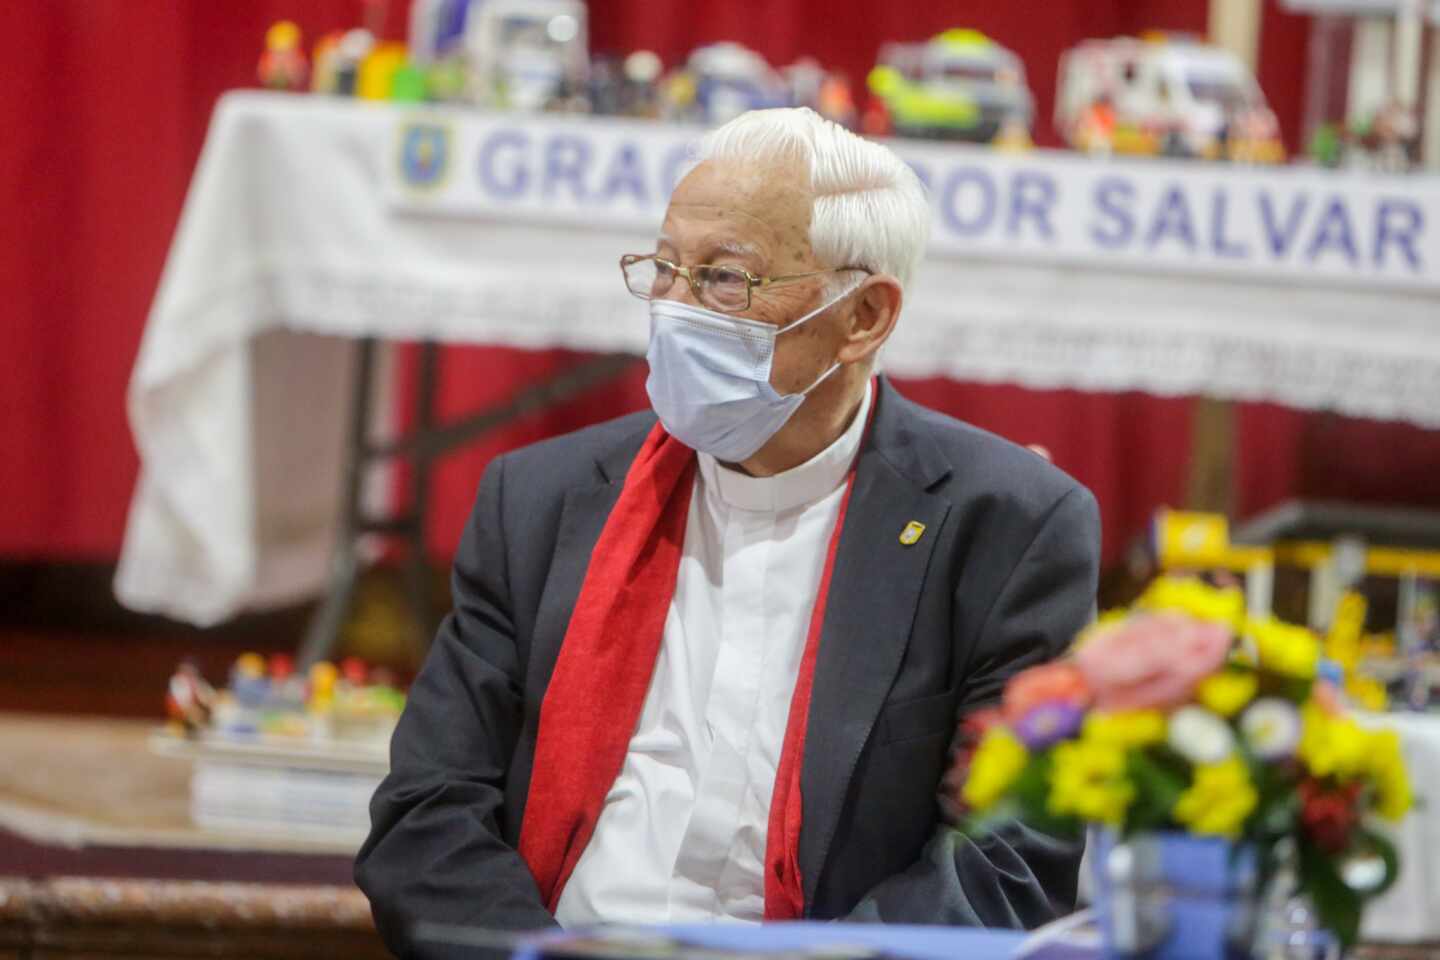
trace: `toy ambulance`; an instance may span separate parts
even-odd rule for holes
[[[1070,145],[1084,152],[1195,157],[1253,163],[1280,163],[1285,159],[1278,124],[1250,70],[1230,51],[1188,38],[1150,34],[1143,37],[1086,41],[1066,52],[1060,61],[1055,120],[1057,130]]]
[[[1019,135],[1028,141],[1033,112],[1033,97],[1027,85],[1023,65],[1017,55],[978,31],[954,28],[920,44],[887,44],[881,49],[879,64],[869,73],[868,84],[882,118],[877,119],[873,110],[865,125],[869,133],[990,143],[1000,137],[1013,142]]]

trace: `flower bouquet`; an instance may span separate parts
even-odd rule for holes
[[[1221,895],[1235,908],[1224,916],[1231,926],[1223,949],[1254,935],[1261,902],[1277,875],[1292,875],[1298,894],[1308,897],[1320,922],[1345,946],[1357,938],[1363,901],[1392,882],[1397,868],[1394,847],[1373,829],[1372,816],[1399,820],[1410,806],[1411,792],[1395,732],[1367,730],[1345,714],[1338,690],[1317,677],[1321,646],[1311,631],[1270,619],[1248,619],[1240,590],[1211,588],[1197,580],[1170,578],[1155,581],[1130,610],[1107,614],[1081,634],[1068,657],[1024,671],[1009,680],[1000,707],[983,722],[960,793],[972,831],[1013,816],[1048,832],[1073,835],[1088,825],[1100,826],[1101,841],[1091,853],[1103,929],[1113,949],[1117,942],[1103,899],[1125,883],[1132,908],[1148,882],[1197,890],[1199,863],[1218,863],[1230,878]],[[1136,862],[1109,856],[1115,846],[1138,848],[1165,837],[1164,869],[1123,876],[1115,870]],[[1180,924],[1167,935],[1173,940],[1220,924]],[[1189,945],[1160,955],[1210,955]]]

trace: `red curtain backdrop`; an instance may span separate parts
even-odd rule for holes
[[[214,101],[228,88],[251,85],[265,27],[282,16],[297,20],[307,36],[360,23],[365,5],[359,0],[14,0],[0,5],[0,28],[8,39],[6,81],[0,88],[1,279],[6,362],[0,387],[0,558],[106,559],[117,555],[138,464],[124,415],[124,389]],[[927,0],[591,0],[591,47],[598,52],[652,48],[672,65],[697,44],[740,40],[780,64],[808,54],[862,82],[882,41],[920,39],[952,25],[979,27],[1023,56],[1037,100],[1037,140],[1054,144],[1050,122],[1058,54],[1080,39],[1152,28],[1205,31],[1206,0],[1049,0],[1045,3],[931,2]],[[914,398],[1022,442],[1045,444],[1059,463],[1097,491],[1104,509],[1108,557],[1140,531],[1154,506],[1182,499],[1189,441],[1189,401],[923,381],[900,385]],[[1239,410],[1240,508],[1247,513],[1291,495],[1327,495],[1440,506],[1440,441],[1435,433],[1245,404]],[[643,373],[638,372],[560,411],[534,418],[448,459],[439,473],[432,541],[441,555],[454,548],[480,469],[498,451],[644,405]],[[458,414],[576,360],[564,353],[452,348],[446,352],[442,406]],[[1295,147],[1309,19],[1285,14],[1267,0],[1259,77]],[[379,12],[389,35],[402,37],[409,3],[393,0]]]

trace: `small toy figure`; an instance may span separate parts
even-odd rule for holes
[[[343,659],[340,665],[340,672],[346,687],[353,689],[358,689],[366,685],[368,669],[364,661],[357,657],[350,656]]]
[[[819,91],[817,110],[822,116],[848,129],[854,130],[858,123],[858,112],[855,105],[852,89],[847,75],[837,70],[826,74]]]
[[[194,661],[188,658],[182,661],[170,679],[164,706],[171,731],[177,734],[196,735],[208,725],[215,700],[215,691],[204,679]]]
[[[1076,148],[1092,155],[1102,157],[1110,155],[1113,150],[1116,122],[1116,116],[1112,100],[1108,93],[1102,92],[1082,110],[1074,138]]]
[[[417,103],[425,101],[427,97],[426,73],[412,63],[406,63],[396,70],[391,81],[389,96],[391,100],[404,103]]]
[[[1419,155],[1419,121],[1414,111],[1399,101],[1392,99],[1377,111],[1373,118],[1363,143],[1370,154],[1372,168],[1382,172],[1405,172],[1413,168]]]
[[[648,50],[639,50],[628,55],[623,62],[623,81],[620,110],[623,115],[654,119],[658,118],[660,110],[658,82],[664,68],[658,55]]]
[[[373,48],[362,60],[359,68],[356,94],[360,99],[383,100],[391,98],[396,75],[406,62],[406,47],[399,43],[381,43]]]
[[[301,43],[301,33],[295,22],[284,20],[272,25],[266,32],[265,49],[260,58],[257,70],[259,81],[265,87],[278,90],[302,90],[306,84],[307,62]]]
[[[311,87],[312,92],[330,94],[338,92],[339,49],[344,33],[337,31],[333,31],[320,37],[316,42],[313,53],[313,67]]]
[[[271,684],[266,674],[266,666],[264,658],[256,653],[241,654],[232,667],[229,688],[237,703],[246,708],[259,709],[266,701],[270,694]]]
[[[344,34],[335,48],[335,79],[334,92],[344,96],[354,96],[357,92],[361,65],[371,52],[375,45],[374,35],[365,29],[352,29]]]
[[[333,711],[337,684],[339,673],[335,666],[329,662],[321,661],[310,667],[307,693],[306,710],[313,714],[325,714]]]

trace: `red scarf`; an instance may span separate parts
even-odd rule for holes
[[[676,584],[696,468],[694,452],[655,425],[627,473],[623,488],[595,546],[541,709],[538,735],[519,848],[551,913],[555,911],[565,885],[589,841],[610,788],[620,772],[643,707],[662,640],[664,623]],[[797,860],[802,818],[801,769],[816,658],[832,572],[854,478],[852,466],[830,542],[792,698],[769,814],[765,863],[765,920],[799,919],[804,913],[804,894]]]

